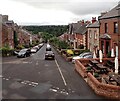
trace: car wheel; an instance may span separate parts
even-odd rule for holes
[[[26,55],[26,53],[24,56],[25,59]]]

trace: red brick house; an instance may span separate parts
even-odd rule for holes
[[[119,59],[120,59],[120,34],[118,29],[120,29],[119,25],[117,24],[120,24],[119,21],[120,23],[120,13],[117,12],[120,10],[120,8],[117,6],[115,7],[108,12],[99,16],[100,28],[100,48],[102,51],[104,55],[104,57],[108,57],[107,56],[113,47],[115,53],[116,51],[116,46],[118,46],[119,48],[119,50],[117,50],[119,55]]]
[[[65,33],[60,36],[59,37],[60,40],[68,42],[68,37],[69,39],[68,33]]]
[[[14,48],[14,22],[12,21],[7,20],[9,19],[4,20],[4,15],[1,17],[3,17],[2,20],[2,34],[1,32],[2,36],[2,47],[7,45],[11,48]],[[6,15],[5,16],[6,18]]]
[[[71,46],[72,44],[74,48],[88,49],[87,48],[87,36],[86,38],[87,32],[87,27],[85,27],[89,24],[87,23],[86,23],[83,21],[79,21],[76,23],[69,24],[69,32],[68,30],[69,34],[69,40],[71,44]]]

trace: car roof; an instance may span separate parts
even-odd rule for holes
[[[83,52],[85,53],[80,53],[84,55],[89,54],[93,54],[90,52]]]
[[[85,57],[90,58],[94,57],[92,56],[94,55],[91,54],[83,56],[85,59]]]
[[[46,51],[46,53],[53,53],[53,51]]]

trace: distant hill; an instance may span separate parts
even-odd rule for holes
[[[56,36],[60,36],[62,34],[67,31],[68,27],[67,25],[53,25],[49,26],[51,25],[47,25],[45,26],[23,26],[23,29],[25,29],[29,31],[32,31],[34,35],[35,34],[38,34],[38,32],[43,32],[51,34]]]

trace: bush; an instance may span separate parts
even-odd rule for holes
[[[94,75],[94,77],[99,77],[99,74],[95,72]]]
[[[74,54],[74,52],[70,49],[68,49],[67,52],[67,56],[73,56]]]
[[[14,52],[14,50],[13,49],[9,49],[9,48],[4,47],[0,49],[0,54],[1,52],[2,56],[12,56]]]
[[[24,47],[24,46],[19,44],[16,48],[19,49],[23,49]]]

